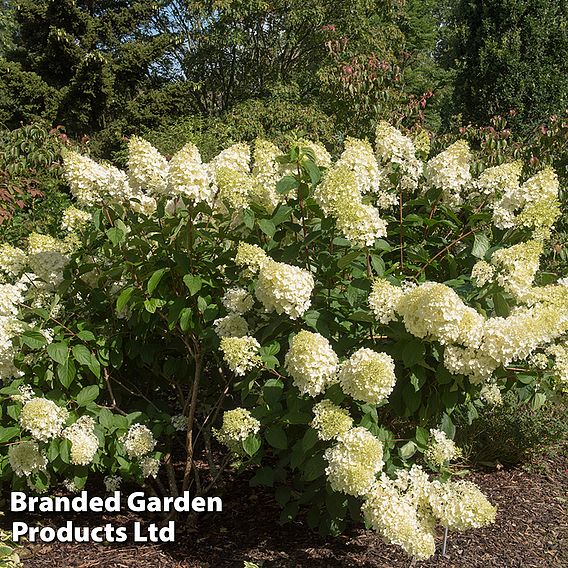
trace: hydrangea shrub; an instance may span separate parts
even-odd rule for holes
[[[301,139],[285,153],[267,141],[234,145],[204,164],[196,147],[189,143],[168,161],[144,140],[131,138],[127,172],[70,151],[65,154],[65,175],[77,203],[61,217],[66,239],[30,234],[27,250],[1,245],[0,324],[0,376],[2,380],[2,483],[41,492],[58,483],[73,491],[83,488],[91,475],[102,474],[109,492],[124,480],[137,481],[155,492],[176,495],[183,490],[206,493],[227,465],[254,471],[251,483],[273,487],[285,522],[307,508],[307,523],[324,532],[338,533],[350,519],[363,522],[419,560],[434,555],[436,526],[458,531],[483,527],[495,519],[495,508],[472,482],[456,479],[461,452],[454,442],[453,414],[458,408],[474,420],[483,405],[498,407],[503,392],[512,391],[538,409],[556,392],[568,390],[568,284],[551,274],[539,273],[539,259],[559,212],[557,175],[549,167],[525,180],[520,162],[489,168],[476,177],[471,174],[469,146],[460,140],[427,161],[424,140],[417,151],[414,141],[384,122],[378,125],[375,144],[347,137],[343,153],[334,158],[320,145]],[[215,464],[213,444],[227,448],[225,461]],[[196,465],[197,455],[208,457],[210,472]]]

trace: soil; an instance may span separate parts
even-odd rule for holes
[[[195,531],[177,535],[175,544],[160,545],[62,544],[58,543],[30,545],[24,552],[24,568],[234,568],[242,568],[246,560],[264,568],[344,568],[349,567],[372,568],[426,567],[449,568],[537,568],[568,567],[568,503],[566,490],[568,479],[568,458],[545,459],[536,469],[518,468],[474,473],[470,478],[478,483],[498,509],[497,522],[491,527],[464,533],[450,533],[446,558],[440,555],[442,533],[439,537],[437,556],[423,563],[414,563],[397,547],[385,545],[374,532],[354,528],[338,538],[323,538],[312,532],[300,521],[284,525],[278,525],[279,509],[269,491],[249,488],[245,482],[232,479],[223,491],[223,513],[203,515]],[[80,524],[120,523],[138,520],[132,514],[129,518],[106,515],[83,517]],[[41,519],[30,517],[28,521],[38,524]]]

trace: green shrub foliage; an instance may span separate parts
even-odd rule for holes
[[[436,525],[460,531],[492,523],[496,510],[473,483],[453,478],[461,452],[454,442],[456,412],[475,419],[481,404],[499,409],[503,392],[522,390],[535,411],[567,385],[568,288],[563,280],[538,272],[539,259],[559,212],[557,175],[550,167],[526,177],[521,162],[507,163],[472,177],[468,143],[460,140],[428,160],[429,138],[423,133],[413,141],[386,123],[379,123],[374,148],[368,141],[349,138],[335,161],[321,144],[298,139],[285,154],[271,142],[237,143],[203,164],[198,148],[189,142],[168,161],[150,143],[136,137],[130,139],[127,172],[71,151],[64,154],[65,174],[77,204],[62,214],[63,238],[30,233],[26,251],[5,245],[0,250],[5,281],[1,288],[2,332],[0,375],[5,382],[2,406],[2,482],[43,492],[58,482],[79,490],[95,472],[103,474],[109,491],[123,480],[143,482],[155,491],[176,495],[183,490],[206,493],[227,465],[255,471],[251,483],[273,487],[285,522],[307,508],[307,523],[323,532],[340,532],[350,518],[361,520],[418,559],[434,554]],[[205,478],[193,464],[198,455],[208,456],[212,475]],[[221,443],[228,456],[218,464],[211,448]]]

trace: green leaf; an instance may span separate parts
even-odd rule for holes
[[[86,406],[97,398],[99,394],[99,387],[95,385],[91,385],[86,387],[85,387],[79,392],[77,396],[76,401],[79,406]]]
[[[89,342],[90,341],[95,341],[96,339],[95,335],[90,331],[86,330],[82,330],[84,331],[80,331],[77,335],[77,337],[83,341]]]
[[[190,292],[191,296],[195,295],[202,287],[202,281],[200,277],[189,274],[183,277],[183,281],[186,286]]]
[[[79,364],[87,366],[89,365],[91,358],[91,353],[89,349],[83,345],[75,345],[72,349],[72,353],[74,358]]]
[[[481,233],[476,233],[474,238],[474,242],[472,248],[472,255],[480,259],[484,258],[487,251],[490,247],[490,242],[488,238],[485,234]]]
[[[59,449],[59,456],[64,463],[69,464],[70,462],[70,454],[71,444],[69,440],[65,439],[60,442]]]
[[[267,219],[262,219],[258,221],[258,223],[259,227],[264,234],[271,238],[273,237],[276,231],[276,228],[274,224],[271,220]]]
[[[283,450],[287,449],[288,445],[288,441],[287,436],[284,430],[280,426],[274,425],[267,429],[265,433],[265,437],[268,443],[275,448]]]
[[[294,189],[298,188],[298,182],[296,178],[292,176],[285,176],[280,179],[276,186],[277,193],[281,194],[285,194]]]
[[[125,235],[123,231],[117,227],[112,227],[106,231],[106,234],[108,238],[114,246],[116,246],[121,242],[123,241]]]
[[[403,460],[406,460],[413,456],[416,451],[417,447],[415,443],[412,441],[408,441],[407,443],[400,447],[398,451],[400,456]]]
[[[113,428],[113,414],[109,409],[105,408],[101,408],[99,415],[99,423],[105,428],[109,430]]]
[[[305,466],[303,469],[303,474],[304,478],[307,482],[311,482],[320,477],[324,474],[327,463],[326,462],[322,455],[318,454],[319,455],[314,456],[307,461]]]
[[[448,437],[452,439],[455,437],[456,428],[449,415],[448,414],[444,414],[441,422],[440,429],[445,432]]]
[[[305,160],[302,165],[304,169],[308,174],[313,185],[317,184],[321,178],[321,172],[315,163],[311,160]]]
[[[169,268],[161,268],[163,269],[156,270],[148,281],[147,286],[147,290],[150,295],[152,294],[159,284],[161,280],[165,273],[169,271]]]
[[[356,250],[349,253],[341,257],[337,262],[338,268],[342,269],[346,267],[351,264],[351,263],[361,255],[361,251],[360,250]]]
[[[65,364],[58,364],[57,369],[57,373],[59,380],[64,387],[69,388],[73,381],[76,375],[76,368],[73,360],[69,359]]]
[[[56,343],[52,343],[48,345],[47,350],[48,354],[53,360],[62,365],[65,365],[68,359],[69,354],[68,347],[67,343],[61,342]]]
[[[9,441],[18,436],[20,432],[20,428],[15,426],[11,426],[9,427],[0,427],[0,443],[4,443]]]
[[[245,226],[249,229],[252,229],[254,225],[255,215],[253,211],[249,209],[245,209],[243,213],[243,222]]]
[[[47,339],[38,331],[30,330],[25,332],[20,335],[21,341],[29,347],[33,349],[39,349],[47,344]]]
[[[134,287],[128,287],[123,289],[117,298],[116,307],[117,312],[121,312],[128,302],[134,291]]]
[[[264,486],[273,487],[274,483],[274,470],[270,467],[261,467],[256,473],[250,481],[250,486]]]
[[[284,387],[284,383],[280,379],[276,378],[272,378],[267,380],[263,388],[263,397],[266,402],[270,405],[274,404],[281,398]]]
[[[302,449],[306,452],[312,448],[318,441],[318,434],[316,430],[312,428],[308,428],[305,433],[302,439]]]
[[[535,393],[533,398],[531,402],[531,405],[532,409],[536,411],[540,409],[546,402],[547,398],[545,394],[540,392],[536,392],[538,393]]]
[[[494,306],[496,315],[502,317],[506,317],[510,314],[510,309],[508,304],[503,295],[499,293],[494,293],[493,298]]]
[[[419,446],[425,448],[428,446],[429,438],[429,431],[426,429],[420,426],[416,427],[416,433],[415,437],[417,442]]]
[[[261,441],[259,437],[255,435],[250,435],[242,442],[242,446],[247,455],[254,456],[261,446]]]
[[[145,300],[144,305],[145,309],[149,312],[151,313],[155,313],[157,309],[161,307],[166,304],[166,300],[155,298],[150,298],[152,299]]]

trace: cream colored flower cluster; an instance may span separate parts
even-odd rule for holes
[[[314,197],[326,215],[330,215],[336,218],[338,230],[349,240],[357,246],[372,246],[378,237],[386,236],[386,222],[380,217],[378,209],[368,204],[363,203],[362,190],[377,186],[378,182],[373,175],[374,171],[370,159],[374,160],[374,156],[367,151],[359,161],[355,160],[353,153],[353,148],[346,148],[347,156],[345,160],[341,157],[338,161],[326,174],[322,182],[314,192]]]
[[[484,260],[480,260],[473,266],[472,270],[471,277],[477,287],[481,288],[482,287],[493,279],[495,272],[495,268],[490,264]]]
[[[152,477],[156,478],[158,474],[160,466],[160,460],[149,456],[145,456],[139,460],[139,464],[144,478]]]
[[[381,470],[384,464],[383,459],[383,443],[364,427],[357,427],[349,430],[337,438],[337,444],[326,450],[323,456],[328,463],[325,471],[332,490],[355,496],[363,496],[369,492],[375,481],[377,473]]]
[[[128,178],[133,189],[140,191],[146,190],[152,194],[161,195],[167,194],[168,182],[168,174],[169,166],[167,160],[162,156],[158,150],[145,140],[137,136],[132,136],[129,141],[128,148]]]
[[[442,199],[451,206],[458,206],[462,201],[462,194],[463,190],[469,188],[472,183],[472,178],[470,170],[471,154],[468,143],[463,140],[459,140],[451,145],[445,150],[433,158],[428,161],[426,168],[426,178],[431,187],[435,187],[442,190]]]
[[[131,426],[127,432],[119,439],[126,453],[131,458],[142,458],[154,450],[156,443],[156,441],[152,433],[147,426],[138,423]]]
[[[337,380],[338,358],[327,339],[318,333],[302,330],[291,339],[289,350],[285,357],[285,366],[293,380],[293,384],[299,389],[301,394],[307,394],[314,397],[321,393],[331,384]]]
[[[388,354],[376,352],[367,348],[362,348],[357,351],[347,360],[341,364],[338,376],[339,382],[343,391],[355,399],[371,404],[378,404],[384,402],[391,393],[396,382],[396,376],[394,372],[394,361]]]
[[[483,385],[480,391],[480,399],[486,403],[492,406],[499,406],[503,404],[503,398],[500,390],[497,384],[493,383],[489,383]]]
[[[518,299],[522,301],[530,291],[540,264],[540,257],[543,251],[543,243],[538,240],[529,240],[531,241],[522,242],[507,248],[500,249],[494,252],[491,258],[491,264],[500,270],[497,275],[497,282],[508,292]]]
[[[73,424],[63,430],[62,437],[70,441],[71,445],[70,458],[72,463],[76,465],[87,465],[91,463],[99,447],[99,441],[94,431],[94,422],[92,418],[88,416],[82,416]]]
[[[47,459],[41,452],[37,443],[33,441],[22,441],[18,443],[10,445],[8,449],[8,458],[10,466],[15,474],[20,477],[26,477],[34,473],[45,471],[47,464]]]
[[[5,243],[0,245],[0,270],[9,276],[16,277],[22,273],[27,263],[27,257],[25,252],[18,247],[14,247]]]
[[[372,289],[369,298],[369,304],[377,320],[383,324],[387,324],[396,319],[396,315],[398,304],[404,293],[402,288],[392,285],[386,279],[378,278],[372,282]]]
[[[68,240],[62,241],[53,237],[33,232],[28,237],[27,257],[28,265],[34,274],[50,288],[54,288],[62,282],[63,278],[63,270],[70,260],[68,255],[73,245],[73,240]]]
[[[260,426],[260,422],[246,409],[240,407],[227,411],[223,415],[222,425],[219,430],[213,429],[213,434],[219,441],[233,451],[240,453],[239,448],[241,442],[245,440],[251,435],[258,433]]]
[[[385,168],[381,176],[383,185],[388,187],[392,184],[388,178],[394,170],[393,166],[399,169],[401,174],[400,181],[402,188],[406,191],[412,191],[416,189],[423,169],[422,163],[416,156],[416,149],[413,141],[409,137],[405,136],[398,130],[385,121],[380,121],[377,126],[375,144],[377,156],[382,166]]]
[[[313,406],[314,418],[310,424],[318,433],[318,439],[328,441],[344,434],[353,427],[353,419],[349,416],[349,411],[334,404],[329,399],[325,399]]]
[[[407,291],[398,302],[397,312],[402,316],[406,329],[415,336],[421,338],[429,336],[439,341],[443,344],[460,343],[468,347],[475,347],[479,345],[482,336],[484,318],[474,309],[466,306],[454,290],[443,284],[432,282],[426,282]]]
[[[443,483],[437,480],[432,482],[429,498],[429,503],[433,514],[442,526],[455,531],[463,531],[486,526],[495,522],[496,509],[488,500],[476,485],[469,481],[461,480],[456,482],[450,481]]]
[[[196,146],[191,143],[187,143],[173,156],[169,163],[168,178],[168,195],[174,197],[184,196],[188,199],[197,203],[202,202],[212,203],[214,195],[210,182],[210,177],[208,169],[206,165],[202,164],[201,156]]]
[[[521,185],[514,186],[506,189],[500,199],[493,204],[493,222],[496,227],[503,229],[511,228],[517,226],[525,227],[533,230],[533,238],[542,240],[548,238],[551,228],[560,214],[560,208],[558,200],[559,181],[557,176],[552,168],[545,168],[530,178]]]
[[[402,476],[398,476],[396,480],[391,480],[384,473],[368,494],[362,508],[363,515],[369,526],[380,534],[388,543],[400,546],[405,552],[417,560],[426,560],[435,553],[435,537],[432,525],[432,520],[424,509],[419,489],[423,491],[428,487],[427,475],[425,483],[421,478],[426,475],[418,466],[414,466],[407,477],[422,481],[422,484],[414,483],[409,484],[401,483]]]
[[[254,337],[244,335],[243,337],[221,337],[220,348],[223,353],[223,358],[231,370],[237,375],[244,376],[246,372],[260,365],[262,361],[258,355],[260,345]]]
[[[18,352],[18,348],[13,341],[23,330],[23,324],[13,315],[16,305],[9,302],[2,285],[0,285],[0,380],[4,380],[14,378],[22,375],[23,373],[17,369],[14,363],[14,358]],[[15,300],[19,300],[20,296],[9,295]]]
[[[282,168],[276,158],[283,154],[277,146],[270,142],[263,139],[257,138],[254,143],[253,152],[253,161],[252,174],[254,182],[252,188],[251,197],[253,202],[263,207],[266,212],[271,214],[282,200],[282,196],[277,193],[276,186],[284,173]]]
[[[67,410],[58,406],[55,402],[45,398],[38,397],[32,399],[25,403],[21,411],[19,419],[20,425],[23,429],[29,431],[36,440],[45,442],[51,438],[59,436],[63,426],[69,415]]]
[[[503,194],[518,190],[520,178],[522,173],[523,165],[521,161],[515,161],[485,169],[475,181],[475,187],[484,195],[490,198],[500,197]]]
[[[90,222],[92,217],[90,213],[79,209],[73,206],[70,206],[63,211],[61,225],[62,230],[70,232],[76,231],[80,229]]]
[[[430,439],[424,455],[425,460],[436,467],[442,467],[451,461],[461,456],[462,454],[461,450],[456,445],[454,441],[448,438],[445,432],[435,429],[430,429]]]
[[[253,297],[243,288],[234,287],[227,290],[222,299],[222,303],[229,312],[241,315],[246,313],[252,309],[254,302]]]
[[[435,554],[435,527],[439,524],[452,530],[460,531],[487,526],[495,521],[496,509],[473,483],[465,481],[429,481],[427,474],[418,466],[414,465],[410,471],[398,470],[395,478],[391,479],[384,473],[366,496],[365,502],[362,507],[363,515],[370,526],[385,538],[387,542],[400,546],[416,560],[425,560]]]
[[[256,274],[269,259],[265,252],[257,245],[250,244],[240,241],[235,258],[235,262],[237,266],[245,267],[249,274]]]
[[[247,321],[241,316],[235,313],[231,313],[224,317],[216,319],[213,323],[215,331],[218,337],[242,337],[248,334],[249,330]]]
[[[255,295],[267,311],[275,311],[279,314],[285,313],[293,319],[297,319],[307,311],[311,303],[311,295],[315,284],[313,276],[307,270],[291,265],[274,261],[269,259],[262,266],[255,287]]]
[[[452,345],[446,345],[444,352],[444,367],[453,374],[460,374],[467,375],[473,383],[480,383],[490,379],[494,371],[499,367],[500,363],[490,356],[479,350]]]

